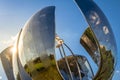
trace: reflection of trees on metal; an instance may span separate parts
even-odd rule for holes
[[[11,64],[9,65],[13,64],[13,71],[14,79],[17,80],[93,80],[108,80],[112,79],[112,77],[114,70],[116,59],[115,61],[115,56],[117,51],[116,49],[116,45],[112,31],[108,22],[105,16],[95,3],[91,0],[75,0],[75,1],[85,17],[90,27],[87,28],[80,39],[80,42],[92,58],[99,68],[98,72],[94,75],[91,67],[86,57],[79,54],[74,54],[67,44],[55,34],[55,8],[54,6],[50,6],[45,8],[38,12],[30,18],[30,20],[25,24],[24,28],[20,32],[16,41],[15,45],[16,51],[10,59],[14,60],[12,61],[7,61]],[[55,53],[55,49],[59,49],[59,53]],[[55,58],[59,54],[60,52],[60,56],[59,58]],[[3,64],[4,67],[6,71],[9,68],[5,68],[5,64]],[[6,72],[8,79],[10,74]],[[70,53],[69,55],[67,54]],[[1,57],[3,56],[2,54]],[[10,73],[12,72],[11,70]]]
[[[114,66],[113,68],[114,64],[114,59],[111,53],[111,50],[106,50],[106,47],[102,45],[100,45],[100,49],[102,54],[102,56],[100,56],[100,52],[99,54],[98,49],[96,41],[90,28],[87,28],[87,29],[81,38],[80,42],[83,46],[88,52],[98,66],[99,68],[100,65],[102,66],[106,65],[105,66],[109,65],[107,64],[111,65],[106,68],[104,67],[100,68],[101,73],[102,71],[101,75],[102,73],[104,77],[107,77],[108,74],[113,75],[111,73],[111,69],[113,72]],[[99,59],[102,58],[101,60]],[[101,61],[101,64],[100,63]],[[106,72],[103,72],[104,71]]]
[[[54,56],[55,52],[54,48],[55,38],[55,26],[54,15],[55,7],[53,6],[49,6],[51,7],[47,7],[36,13],[29,21],[25,26],[22,31],[21,34],[18,44],[18,67],[20,74],[21,77],[24,78],[28,75],[31,79],[36,80],[55,80],[61,80],[62,78],[57,69],[57,68]],[[22,75],[25,71],[27,75],[26,76]],[[51,73],[52,71],[52,75]]]
[[[93,78],[96,80],[107,80],[112,78],[113,73],[115,65],[116,59],[115,61],[115,56],[117,51],[116,48],[116,44],[114,38],[113,33],[111,29],[110,25],[105,16],[98,6],[91,0],[75,0],[85,17],[91,29],[91,30],[93,33],[94,40],[96,41],[100,57],[100,64],[97,60],[97,64],[99,65],[99,69],[95,77]],[[93,53],[92,57],[97,55],[94,55],[94,54],[95,53]],[[88,44],[87,46],[89,46]]]
[[[97,65],[99,66],[100,62],[100,55],[98,49],[97,43],[94,36],[93,37],[93,33],[91,29],[89,28],[91,27],[88,27],[83,34],[80,40],[80,42],[83,46],[88,52],[89,54]]]

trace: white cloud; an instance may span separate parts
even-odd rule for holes
[[[16,39],[17,39],[17,34],[16,36],[12,36],[8,38],[1,40],[0,39],[0,44],[1,48],[0,46],[0,52],[9,46],[14,44]]]
[[[18,34],[14,36],[11,36],[9,40],[4,40],[0,41],[2,44],[7,45],[13,44],[17,38]]]
[[[120,73],[119,69],[118,71],[117,69],[116,73]]]
[[[14,40],[12,36],[9,40],[1,40],[0,43],[4,45],[9,45],[13,44]]]
[[[103,26],[103,30],[105,34],[108,34],[109,32],[109,28],[108,30],[107,26]]]
[[[90,18],[91,22],[92,23],[96,25],[99,25],[101,21],[100,22],[100,18],[99,15],[95,12],[91,12]]]

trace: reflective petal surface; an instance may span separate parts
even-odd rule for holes
[[[76,2],[78,6],[81,10],[87,21],[90,27],[94,34],[92,35],[97,39],[95,39],[97,43],[98,49],[99,47],[100,59],[100,63],[99,70],[97,74],[94,79],[95,80],[107,80],[111,78],[114,71],[114,69],[116,61],[115,58],[116,60],[115,56],[117,52],[116,47],[116,45],[113,33],[109,23],[105,16],[98,6],[91,0],[75,0],[75,2]]]
[[[8,79],[9,80],[14,80],[13,71],[12,61],[12,57],[13,51],[12,53],[13,46],[10,46],[8,47],[4,50],[1,52],[0,56],[3,67],[5,71],[6,75]]]
[[[26,72],[31,78],[33,80],[62,80],[62,78],[57,69],[56,62],[54,57],[55,51],[55,33],[55,8],[54,6],[50,6],[41,10],[31,17],[29,21],[28,21],[24,27],[20,37],[19,44],[19,59],[21,63],[19,66],[23,67]]]
[[[18,65],[18,46],[19,40],[22,30],[21,30],[17,36],[17,38],[13,47],[14,47],[15,51],[14,51],[12,56],[13,60],[12,62],[13,68],[14,79],[17,80],[21,80],[21,78]]]
[[[99,66],[100,64],[100,55],[98,49],[99,51],[99,46],[98,48],[97,43],[93,34],[94,34],[90,28],[89,26],[85,31],[80,39],[80,42],[89,54],[97,65]]]

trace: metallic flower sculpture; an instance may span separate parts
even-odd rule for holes
[[[85,31],[81,37],[80,39],[80,43],[86,50],[96,64],[99,68],[98,72],[94,76],[94,73],[91,67],[89,62],[85,56],[81,55],[77,55],[72,52],[72,51],[62,39],[56,34],[55,29],[55,8],[54,6],[50,6],[45,8],[33,15],[30,19],[25,25],[23,29],[21,30],[15,43],[14,48],[16,48],[16,52],[11,56],[10,55],[8,60],[8,58],[4,58],[6,54],[11,54],[8,51],[11,47],[2,52],[1,57],[2,63],[3,61],[3,66],[6,72],[8,79],[11,80],[12,77],[12,80],[111,80],[113,75],[116,62],[116,60],[115,56],[117,52],[116,48],[116,44],[115,42],[113,33],[111,29],[110,25],[105,16],[98,6],[91,0],[75,0],[75,2],[78,6],[79,8],[82,12],[85,18],[89,25],[89,26]],[[70,56],[66,55],[66,50],[70,51]],[[57,55],[60,54],[60,59],[56,59],[56,55]],[[59,53],[55,53],[55,49],[59,49]],[[9,63],[11,67],[12,68],[8,67],[4,67]],[[11,75],[11,78],[8,72],[6,71],[10,71]],[[13,71],[8,70],[10,69]]]

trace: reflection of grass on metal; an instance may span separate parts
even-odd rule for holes
[[[26,64],[24,68],[25,68],[26,72],[34,79],[32,80],[41,80],[39,79],[44,80],[62,80],[62,78],[57,69],[56,65],[56,61],[54,59],[53,54],[52,56],[50,55],[49,59],[48,63],[49,61],[49,66],[46,67],[46,65],[43,65],[45,64],[41,61],[37,57],[36,59],[37,59],[37,60],[33,60],[35,61],[29,61],[29,63],[33,65],[32,68],[31,70],[29,66],[29,65]],[[38,60],[39,61],[36,61]]]
[[[94,80],[102,80],[100,79],[105,80],[109,79],[107,78],[112,78],[109,76],[111,76],[114,70],[114,58],[113,58],[111,50],[107,51],[105,47],[103,46],[99,48],[101,48],[102,56],[102,60],[101,58],[102,62],[101,60],[101,66],[104,66],[100,68],[100,73],[98,74],[97,75]],[[103,78],[104,76],[104,79]]]

